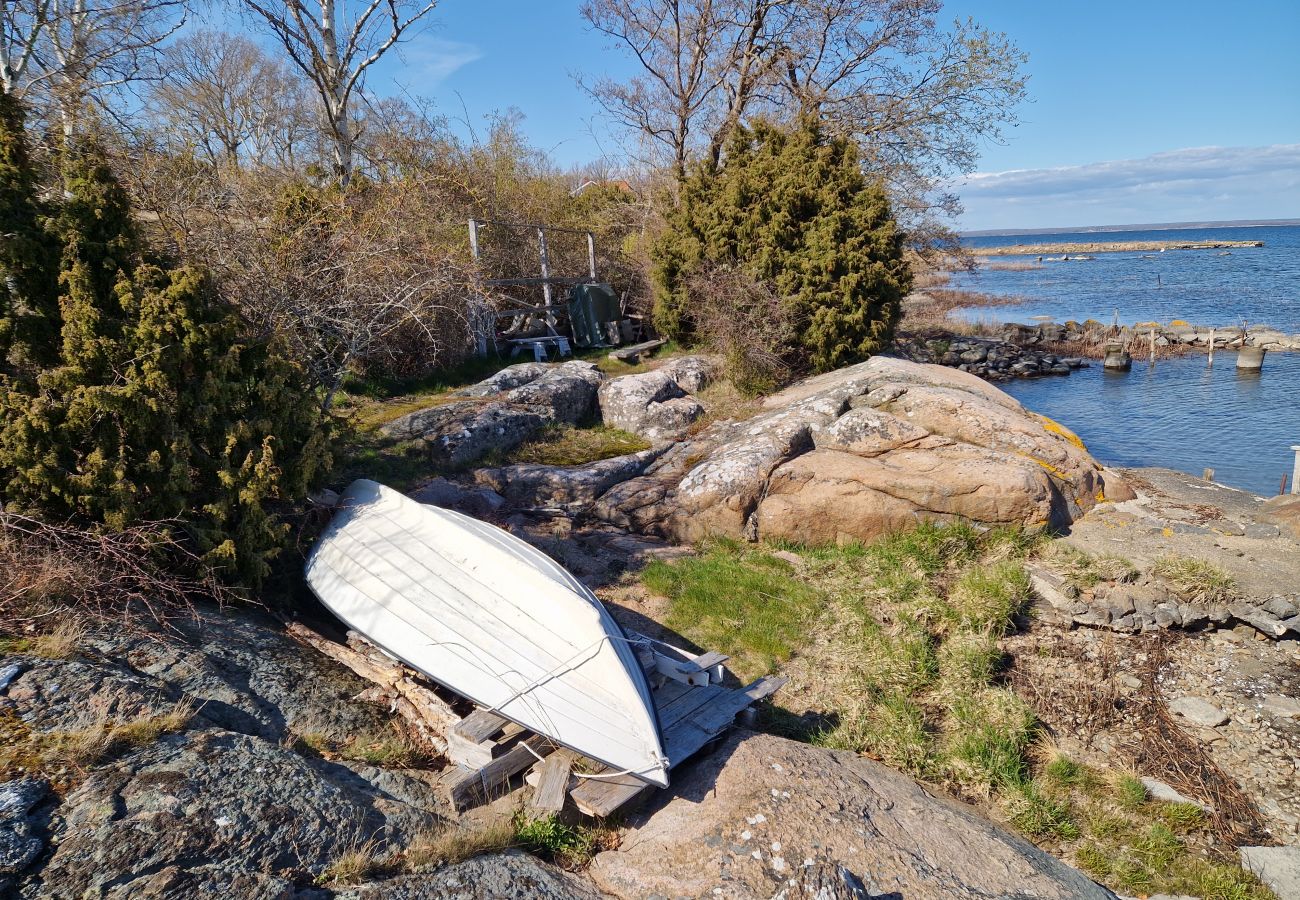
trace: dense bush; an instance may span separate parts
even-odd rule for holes
[[[275,515],[277,504],[300,498],[328,462],[324,428],[312,393],[301,372],[269,343],[244,340],[239,319],[215,300],[207,275],[191,267],[168,268],[151,260],[135,229],[126,195],[96,151],[84,149],[63,154],[63,198],[47,229],[59,248],[57,310],[44,324],[58,338],[43,350],[48,363],[28,373],[13,368],[0,379],[0,495],[16,508],[120,530],[144,520],[174,520],[209,566],[230,580],[254,584],[266,575],[289,530]],[[24,136],[20,128],[0,130],[4,158],[21,159]],[[7,260],[0,260],[0,282],[11,278]]]
[[[0,92],[0,271],[5,274],[0,280],[0,370],[21,371],[50,360],[57,332],[51,327],[56,318],[57,294],[52,265],[53,243],[42,227],[43,207],[38,198],[36,178],[25,141],[8,137],[24,133],[23,108],[10,95]]]
[[[655,323],[663,333],[679,340],[698,339],[701,321],[710,315],[700,308],[709,298],[691,292],[692,277],[704,269],[731,268],[766,286],[780,302],[784,320],[797,330],[787,362],[793,369],[829,370],[864,358],[888,345],[912,276],[903,255],[903,236],[891,215],[884,189],[863,176],[856,146],[846,139],[826,136],[819,123],[810,120],[789,131],[763,121],[736,134],[719,169],[702,164],[683,183],[678,205],[668,214],[665,231],[655,246]]]

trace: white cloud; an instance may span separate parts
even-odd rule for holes
[[[404,64],[400,80],[421,92],[425,92],[437,86],[461,68],[482,58],[485,53],[477,46],[470,43],[448,40],[428,35],[422,35],[400,47],[400,55]]]
[[[968,228],[1008,228],[1165,221],[1287,217],[1300,216],[1300,143],[1248,148],[1202,147],[1169,151],[1137,159],[1107,161],[1075,166],[973,174],[957,190],[968,208],[962,224]]]

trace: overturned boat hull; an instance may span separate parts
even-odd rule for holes
[[[307,563],[307,582],[317,596],[341,620],[402,661],[458,694],[570,749],[657,786],[668,786],[668,765],[648,683],[628,639],[591,591],[541,552],[501,529],[449,510],[423,505],[373,481],[359,480],[349,487]]]

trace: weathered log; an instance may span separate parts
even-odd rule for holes
[[[286,625],[287,632],[296,639],[342,664],[362,678],[375,684],[379,688],[364,692],[365,698],[383,702],[410,724],[418,738],[433,752],[446,754],[448,746],[448,734],[461,718],[446,701],[430,688],[416,681],[408,669],[353,632],[348,635],[349,647],[328,639],[300,622],[291,622]]]

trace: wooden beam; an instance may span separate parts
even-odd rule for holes
[[[659,712],[664,731],[664,748],[671,766],[675,766],[696,753],[708,742],[726,731],[739,713],[754,703],[769,696],[788,681],[785,677],[767,676],[738,691],[713,687],[692,689]],[[615,778],[584,781],[569,794],[581,812],[596,817],[606,817],[651,789],[650,785],[632,776],[622,776]],[[693,696],[703,695],[704,702],[696,703]]]
[[[560,812],[563,808],[569,784],[571,771],[577,756],[572,750],[563,749],[548,756],[538,767],[539,776],[532,802],[533,809],[544,812]]]
[[[491,799],[507,785],[510,778],[532,765],[538,756],[545,757],[555,748],[550,739],[534,734],[480,769],[471,770],[458,767],[443,780],[442,786],[448,801],[458,812]]]

